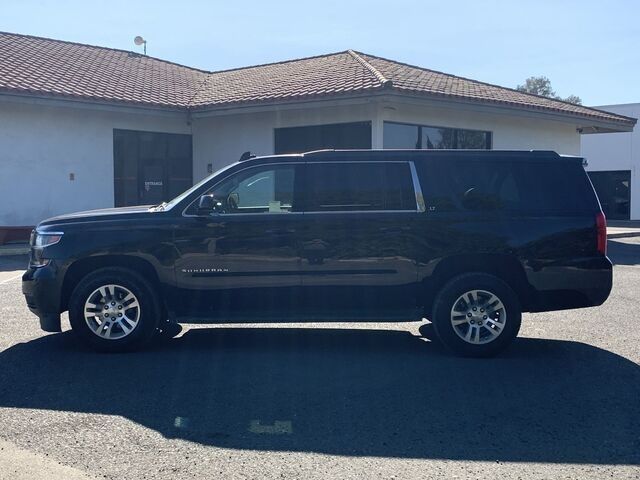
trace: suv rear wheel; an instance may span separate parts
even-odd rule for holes
[[[433,314],[433,321],[436,333],[444,345],[457,354],[464,356],[479,357],[486,357],[494,355],[506,348],[517,336],[521,322],[521,308],[516,293],[503,281],[492,275],[481,273],[468,273],[456,277],[447,283],[438,294],[434,303]]]
[[[154,336],[161,310],[157,296],[149,283],[136,272],[123,268],[102,268],[87,275],[78,283],[71,296],[69,306],[69,317],[73,332],[85,343],[97,350],[110,352],[134,350],[143,346]]]

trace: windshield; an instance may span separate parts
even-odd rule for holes
[[[222,173],[230,168],[235,165],[236,165],[237,161],[220,169],[205,178],[190,188],[168,202],[165,202],[153,208],[156,208],[160,210],[167,211],[171,209],[194,192],[196,191],[208,182],[214,177]]]

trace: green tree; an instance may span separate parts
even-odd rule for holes
[[[575,95],[570,95],[564,99],[564,101],[575,104],[577,104],[581,105],[582,103],[582,101],[580,97]]]
[[[516,87],[518,91],[539,95],[576,104],[582,104],[581,98],[575,95],[570,95],[565,98],[558,96],[553,88],[552,88],[550,80],[544,76],[533,76],[526,79],[525,83]]]

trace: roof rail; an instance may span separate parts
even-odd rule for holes
[[[303,153],[304,156],[319,154],[325,153],[334,152],[337,150],[335,149],[321,149],[317,150],[314,150],[306,152]]]

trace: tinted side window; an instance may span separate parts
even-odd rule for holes
[[[307,164],[307,211],[356,211],[379,210],[416,210],[416,200],[409,165],[405,163],[376,163],[358,162],[356,163],[313,163]]]
[[[556,163],[546,162],[533,162],[524,160],[504,161],[454,160],[426,161],[417,166],[420,176],[427,211],[503,211],[534,215],[539,214],[559,215],[590,214],[595,210],[594,197],[583,168],[579,164],[562,161]]]
[[[234,174],[218,183],[212,188],[208,190],[206,194],[212,194],[221,205],[219,213],[225,214],[232,213],[286,213],[295,210],[294,195],[294,186],[296,166],[292,165],[267,165],[263,166],[252,167]],[[187,210],[188,214],[196,214],[198,200],[195,200]]]

